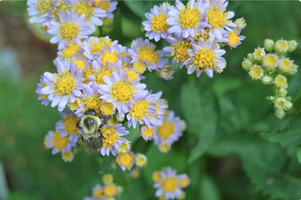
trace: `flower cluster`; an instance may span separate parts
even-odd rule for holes
[[[114,200],[116,196],[121,194],[122,192],[122,187],[119,186],[114,183],[113,176],[110,174],[105,174],[102,179],[104,184],[103,186],[99,184],[96,184],[94,188],[93,186],[92,193],[92,197],[85,197],[84,200]]]
[[[276,118],[282,119],[286,114],[286,112],[292,108],[291,97],[287,95],[287,91],[288,85],[287,78],[297,73],[298,65],[294,64],[294,61],[289,59],[286,55],[286,53],[294,51],[297,47],[297,42],[293,40],[289,41],[285,40],[279,40],[275,42],[269,38],[264,41],[264,48],[259,47],[255,49],[253,53],[248,54],[247,58],[244,58],[242,65],[243,69],[245,69],[253,80],[261,80],[262,84],[269,85],[273,90],[273,96],[268,96],[267,98],[270,102],[274,104]]]
[[[206,72],[209,77],[213,77],[213,71],[222,72],[226,65],[226,61],[222,56],[227,52],[221,48],[227,45],[235,49],[245,38],[245,36],[240,35],[241,31],[246,25],[245,20],[240,18],[233,22],[234,12],[226,10],[228,3],[226,0],[218,0],[214,1],[204,0],[189,0],[185,6],[180,0],[176,0],[175,6],[167,3],[163,3],[159,6],[155,5],[150,12],[145,14],[147,21],[142,22],[146,31],[145,36],[158,42],[162,38],[172,45],[164,48],[165,53],[173,58],[172,64],[180,63],[181,68],[185,66],[189,75],[195,72],[198,78],[202,72]],[[173,70],[166,66],[165,73],[170,74]]]
[[[157,171],[153,172],[153,181],[155,182],[154,187],[158,189],[157,190],[155,194],[158,197],[163,200],[176,199],[185,199],[185,192],[181,190],[183,189],[181,188],[185,188],[190,185],[190,180],[187,174],[183,174],[177,175],[177,171],[171,168],[172,167],[168,167],[163,171]]]

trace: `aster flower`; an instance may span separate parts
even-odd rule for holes
[[[118,189],[116,185],[112,183],[108,183],[110,184],[106,184],[104,187],[104,194],[106,195],[106,199],[110,199],[108,198],[113,197],[117,194],[118,190],[117,192]]]
[[[98,199],[99,198],[103,199],[105,198],[104,189],[100,184],[96,184],[92,189],[92,196]]]
[[[50,40],[50,43],[58,43],[59,41],[58,49],[64,49],[62,48],[66,46],[66,43],[71,41],[73,42],[80,43],[80,39],[85,38],[93,32],[88,22],[85,22],[85,14],[82,14],[82,15],[78,17],[74,11],[68,11],[66,14],[62,12],[59,13],[60,22],[55,21],[51,21],[49,24],[49,28],[48,33],[55,36]]]
[[[200,33],[204,33],[204,28],[208,26],[204,13],[204,9],[209,6],[208,5],[207,1],[203,3],[201,0],[197,0],[197,2],[194,1],[196,0],[189,0],[189,1],[185,6],[180,0],[176,0],[175,6],[171,6],[167,9],[169,9],[168,15],[170,17],[165,21],[171,26],[168,30],[169,33],[174,33],[184,38],[193,37],[194,37],[196,32]]]
[[[166,22],[168,15],[167,16],[168,11],[167,9],[169,5],[166,3],[162,3],[159,8],[156,4],[152,9],[151,7],[150,13],[146,13],[145,16],[148,20],[149,21],[144,21],[142,24],[144,25],[144,29],[147,31],[145,35],[147,37],[149,37],[149,39],[154,39],[156,42],[160,40],[161,37],[165,39],[166,37],[171,35],[171,34],[167,32],[169,26]]]
[[[154,138],[157,133],[157,129],[156,127],[143,125],[143,126],[140,127],[140,134],[145,141],[152,140]]]
[[[262,78],[264,74],[264,71],[260,65],[255,65],[250,69],[249,73],[250,77],[254,80],[257,80]]]
[[[158,198],[159,197],[163,196],[165,200],[180,198],[183,192],[182,189],[183,188],[187,187],[189,185],[190,181],[187,175],[185,174],[177,175],[177,172],[170,167],[167,167],[166,171],[154,172],[153,177],[154,180],[157,180],[154,185],[155,188],[158,188],[155,194]]]
[[[82,46],[82,42],[80,40],[79,43],[73,42],[72,41],[67,43],[66,43],[65,47],[63,47],[59,52],[58,50],[56,61],[60,61],[67,60],[71,61],[72,59],[76,57],[81,53],[83,52]]]
[[[75,147],[76,145],[76,143],[69,141],[68,137],[61,137],[61,132],[59,131],[48,131],[46,138],[48,138],[48,147],[46,146],[48,148],[52,147],[52,154],[56,154],[60,152],[64,153],[69,152],[71,151],[72,147]]]
[[[263,62],[263,67],[264,65],[267,69],[272,70],[276,68],[277,66],[278,68],[278,56],[275,54],[267,54],[264,59]]]
[[[208,19],[208,24],[210,28],[210,29],[209,33],[210,37],[215,37],[219,40],[223,39],[223,34],[225,31],[225,29],[230,32],[234,32],[233,31],[237,26],[235,23],[230,20],[235,15],[233,11],[230,11],[226,12],[226,8],[228,4],[229,3],[225,0],[219,0],[215,1],[210,1],[210,5],[206,10],[207,15]]]
[[[40,23],[50,19],[51,17],[51,11],[53,8],[53,0],[27,0],[27,4],[28,8],[27,7],[28,15],[32,17],[29,19],[29,23]]]
[[[193,48],[187,51],[190,56],[188,60],[184,62],[184,65],[186,65],[188,69],[188,74],[192,74],[195,70],[196,72],[196,76],[199,77],[202,72],[205,71],[210,78],[213,77],[213,71],[219,71],[225,68],[226,62],[226,60],[222,57],[221,56],[225,54],[226,51],[218,48],[218,45],[213,43],[213,38],[208,39],[210,40],[204,41],[201,37],[198,42],[198,44],[193,44]]]
[[[123,115],[129,111],[133,102],[135,98],[139,99],[147,94],[147,91],[145,90],[146,86],[147,85],[139,83],[139,79],[136,79],[132,81],[129,81],[128,77],[125,73],[127,69],[122,69],[124,70],[117,70],[117,72],[112,72],[112,77],[107,76],[103,76],[103,80],[104,80],[106,84],[101,84],[100,83],[98,93],[99,91],[100,96],[104,101],[108,102],[113,103],[114,107],[118,110],[120,115],[122,116]]]
[[[78,129],[76,126],[76,125],[78,121],[77,116],[72,112],[67,111],[64,111],[60,112],[60,114],[63,118],[63,119],[57,122],[55,126],[57,130],[61,132],[61,137],[66,137],[68,136],[70,141],[76,143],[78,140]]]
[[[62,153],[62,159],[66,162],[72,162],[74,158],[74,156],[73,152],[64,152],[66,153]]]
[[[106,0],[96,0],[94,1],[97,7],[106,11],[107,12],[107,16],[110,20],[111,19],[114,17],[113,12],[114,11],[118,8],[117,7],[118,2],[114,1]]]
[[[241,29],[234,29],[231,33],[231,31],[228,31],[226,34],[227,41],[226,39],[228,45],[231,47],[236,48],[239,44],[240,46],[242,39],[243,41],[246,37],[242,35],[240,35]]]
[[[49,95],[42,94],[41,90],[45,87],[47,86],[45,82],[44,81],[44,76],[42,75],[40,79],[40,82],[36,85],[38,86],[35,92],[39,95],[39,98],[37,99],[42,100],[42,105],[48,106],[47,105],[51,102],[48,99],[48,97]]]
[[[138,153],[136,153],[135,156],[135,165],[139,167],[142,167],[146,165],[147,163],[147,158],[144,154]]]
[[[134,152],[128,151],[126,153],[122,153],[117,155],[116,159],[116,163],[120,165],[120,166],[123,171],[130,170],[132,170],[130,169],[134,166],[135,160],[134,162],[135,157],[133,153]]]
[[[138,38],[131,43],[131,49],[127,49],[132,58],[131,62],[134,66],[138,65],[142,65],[138,68],[146,68],[150,71],[155,70],[157,70],[163,67],[168,63],[167,59],[160,58],[165,55],[163,50],[156,51],[155,49],[155,45],[151,43],[148,39],[143,40],[142,38]]]
[[[173,79],[173,75],[175,71],[174,70],[171,66],[165,65],[167,66],[162,67],[164,68],[159,69],[159,72],[157,73],[159,77],[163,79],[168,81],[172,79]]]
[[[154,110],[155,108],[155,113],[151,115],[148,115],[149,120],[151,125],[156,126],[162,125],[164,119],[163,115],[165,114],[165,108],[166,110],[168,106],[165,104],[164,104],[162,99],[161,98],[161,97],[163,93],[160,90],[158,93],[152,94],[149,97],[150,100],[155,103]]]
[[[69,102],[75,102],[76,98],[82,96],[82,94],[80,90],[84,89],[85,85],[81,82],[83,82],[82,74],[82,70],[75,70],[75,66],[66,61],[67,62],[58,62],[57,67],[58,73],[53,74],[49,72],[44,72],[44,83],[47,85],[40,90],[43,95],[49,95],[48,100],[52,102],[51,107],[59,106],[58,107],[59,112],[63,110]]]
[[[52,13],[52,18],[56,20],[55,21],[59,22],[60,20],[59,13],[61,13],[61,12],[66,14],[66,13],[71,11],[73,6],[75,2],[74,0],[53,0],[53,3],[54,7],[51,13]]]
[[[274,79],[274,85],[278,88],[284,88],[286,89],[288,87],[287,78],[284,76],[280,74],[278,74]]]
[[[107,137],[103,139],[103,145],[100,151],[103,156],[106,155],[108,156],[110,152],[115,156],[116,156],[117,152],[120,147],[122,143],[126,143],[128,141],[120,136],[123,136],[129,134],[129,132],[120,124],[115,125],[117,126],[112,126],[108,125],[104,127],[101,128],[101,132],[106,135],[107,135]]]
[[[288,72],[292,70],[293,68],[293,61],[288,59],[289,58],[282,58],[279,62],[279,70],[283,72]]]

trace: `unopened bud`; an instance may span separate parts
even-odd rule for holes
[[[273,96],[269,96],[267,97],[266,98],[266,99],[273,102],[275,99],[275,97]]]
[[[297,73],[298,71],[298,67],[300,66],[293,64],[292,69],[287,72],[287,74],[292,76],[293,75]]]
[[[256,49],[255,50],[253,53],[254,59],[257,61],[261,62],[266,55],[266,53],[264,49],[265,48],[260,48],[260,47]]]
[[[275,44],[275,45],[274,49],[277,54],[285,54],[288,50],[288,42],[285,40],[278,40]]]
[[[298,45],[297,41],[293,40],[292,40],[288,42],[288,50],[286,51],[290,52],[294,51],[297,47]]]
[[[261,80],[263,84],[268,85],[272,84],[273,80],[273,78],[267,75],[265,76],[263,76],[263,78]]]
[[[266,50],[267,51],[271,53],[273,51],[275,43],[274,42],[272,39],[265,39],[264,43],[264,47]]]
[[[288,101],[287,102],[284,108],[286,110],[290,110],[291,109],[293,105],[292,102]]]
[[[275,116],[279,119],[281,119],[285,117],[285,111],[282,109],[276,109],[275,114]]]
[[[247,57],[253,64],[255,61],[254,57],[252,53],[248,53],[247,56]]]
[[[237,26],[238,29],[244,29],[246,26],[247,25],[245,20],[242,16],[242,18],[239,18],[234,21],[234,22]]]
[[[288,96],[284,98],[287,99],[285,100],[290,102],[292,99],[292,97]]]
[[[287,94],[287,90],[285,88],[281,88],[277,90],[277,93],[279,97],[285,97]]]
[[[253,67],[253,63],[247,58],[244,58],[243,62],[242,63],[242,68],[246,71],[251,71],[249,70]]]

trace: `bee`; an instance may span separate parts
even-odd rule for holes
[[[107,135],[101,132],[101,128],[107,123],[108,119],[108,117],[103,117],[97,116],[95,110],[91,109],[85,112],[84,111],[84,115],[77,123],[77,128],[82,129],[82,134],[80,134],[80,139],[84,147],[85,147],[96,150],[101,148],[103,144],[103,139],[107,137]]]

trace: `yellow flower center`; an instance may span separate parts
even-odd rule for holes
[[[129,113],[130,113],[130,115],[134,117],[137,121],[141,121],[147,114],[148,110],[149,107],[148,102],[145,98],[144,100],[136,101],[133,106]]]
[[[80,29],[79,30],[79,25],[75,24],[77,23],[69,22],[65,22],[63,23],[62,23],[59,31],[59,33],[60,31],[59,36],[62,38],[69,41],[75,38],[79,35]]]
[[[280,65],[280,69],[286,72],[290,70],[292,66],[292,62],[290,60],[286,59],[285,59],[281,61]]]
[[[146,127],[146,128],[143,132],[142,134],[147,138],[149,138],[153,136],[154,135],[154,131],[153,127]]]
[[[118,150],[121,152],[126,152],[129,148],[129,144],[127,143],[122,143],[119,148]]]
[[[104,191],[103,190],[99,188],[100,189],[96,189],[93,194],[93,197],[101,198],[105,198]]]
[[[281,75],[277,75],[274,80],[276,87],[280,88],[283,87],[287,87],[287,81],[286,77],[285,77]]]
[[[263,49],[261,48],[259,48],[255,50],[254,53],[254,57],[257,61],[258,60],[262,59],[263,55],[265,54]]]
[[[98,84],[106,84],[104,80],[103,81],[103,76],[107,76],[111,77],[112,75],[112,68],[107,69],[105,68],[104,68],[100,70],[95,72],[95,77],[94,81]]]
[[[49,95],[43,94],[45,95],[43,95],[39,98],[43,99],[47,99]],[[41,84],[43,88],[47,86],[43,81]]]
[[[54,146],[54,148],[59,149],[57,150],[61,151],[66,148],[66,147],[69,142],[69,141],[68,137],[62,137],[60,136],[61,132],[57,131],[56,132],[55,130],[54,135],[52,139],[52,142]]]
[[[276,43],[277,48],[281,50],[286,50],[284,49],[288,48],[288,44],[287,41],[284,41],[278,40]]]
[[[198,24],[198,23],[202,18],[201,12],[199,11],[197,7],[190,9],[192,8],[187,8],[190,7],[190,6],[189,2],[186,7],[185,7],[180,10],[179,9],[180,15],[178,18],[180,24],[184,29],[197,28]]]
[[[85,14],[85,21],[90,21],[94,11],[93,3],[80,1],[76,3],[75,4],[73,7],[74,12],[75,11],[78,16],[82,16],[80,15]]]
[[[53,6],[53,0],[38,0],[36,5],[36,9],[38,13],[38,15],[39,17],[50,11]]]
[[[233,46],[240,42],[240,39],[238,35],[237,34],[237,30],[236,28],[233,32],[229,32],[228,38],[229,42],[230,45]]]
[[[226,19],[228,12],[226,13],[219,11],[217,7],[214,7],[214,8],[210,6],[209,10],[207,12],[208,20],[208,24],[211,25],[212,29],[217,29],[222,28],[226,25],[228,21]]]
[[[97,6],[97,7],[102,9],[108,11],[110,6],[110,1],[108,0],[105,0],[101,1],[100,5]]]
[[[69,103],[69,106],[71,110],[76,110],[79,106],[79,102],[78,101],[80,100],[76,99],[73,103]]]
[[[46,34],[47,33],[49,29],[48,30],[48,26],[42,26],[41,28],[43,33]]]
[[[63,1],[65,0],[60,0],[56,5],[56,7],[52,10],[52,14],[53,18],[57,19],[55,20],[59,22],[60,21],[59,18],[59,12],[61,12],[66,13],[66,12],[71,10],[71,6],[66,2]],[[46,1],[48,0],[44,0]]]
[[[203,48],[194,54],[194,55],[192,60],[194,65],[196,66],[198,70],[203,71],[209,70],[211,66],[214,67],[215,67],[216,64],[215,63],[217,56],[213,50],[207,48]]]
[[[209,30],[209,28],[205,28],[205,33],[203,34],[199,33],[195,33],[195,37],[193,39],[194,43],[196,43],[197,44],[200,38],[203,38],[204,41],[206,41],[210,38],[209,33],[210,28]]]
[[[129,81],[133,81],[133,80],[138,78],[139,77],[137,73],[135,71],[131,70],[128,70],[124,73],[128,75],[128,77]]]
[[[146,65],[143,63],[139,61],[135,62],[133,66],[134,66],[135,71],[140,74],[143,74],[144,73],[146,69]]]
[[[110,127],[105,127],[101,128],[101,130],[105,135],[106,133],[107,137],[103,139],[103,147],[108,148],[114,145],[120,137],[119,137],[117,132],[116,132],[114,128]]]
[[[62,58],[71,58],[77,53],[80,48],[80,45],[78,44],[76,44],[72,42],[73,43],[68,44],[66,48],[65,47],[63,51],[60,51],[60,53],[62,56]]]
[[[275,107],[279,109],[284,108],[286,103],[284,100],[279,100],[281,101],[276,101],[275,103]]]
[[[104,102],[101,107],[101,109],[102,113],[106,115],[110,115],[114,114],[115,110],[113,104],[109,102]]]
[[[175,57],[178,63],[179,62],[183,62],[191,57],[189,55],[187,52],[188,49],[192,49],[192,46],[188,41],[184,40],[185,41],[180,41],[180,42],[176,44],[172,44],[172,50],[171,55]]]
[[[156,16],[151,19],[151,23],[152,31],[158,32],[156,31],[162,31],[163,33],[167,32],[168,26],[167,22],[166,24],[166,19],[169,17],[165,14],[160,13],[160,14]]]
[[[111,47],[113,43],[111,40],[112,39],[108,39],[104,37],[100,37],[100,39],[97,43],[95,39],[92,39],[89,44],[89,49],[90,49],[92,54],[95,56],[96,56],[98,52],[102,51],[104,46],[106,46]]]
[[[264,60],[264,64],[268,66],[272,69],[274,68],[277,61],[277,56],[275,55],[267,55],[265,59]]]
[[[142,167],[140,166],[144,166],[146,164],[146,160],[145,157],[136,157],[135,160],[136,165]]]
[[[76,87],[76,81],[72,74],[70,73],[68,69],[65,70],[61,73],[63,74],[54,74],[57,75],[57,80],[53,80],[55,92],[58,95],[62,95],[60,96],[66,95],[70,95],[72,92]]]
[[[62,154],[63,159],[70,162],[73,160],[73,153],[71,152],[66,152]]]
[[[156,118],[160,115],[158,115],[159,106],[160,106],[158,102],[153,101],[151,101],[155,103],[154,109],[157,111],[153,114],[152,115],[148,115],[149,117]]]
[[[138,58],[141,62],[141,60],[145,60],[149,62],[151,66],[152,65],[153,65],[157,63],[158,63],[159,59],[156,51],[151,49],[146,46],[142,48],[139,48],[138,50],[138,54],[137,52]]]
[[[84,60],[74,60],[74,62],[77,66],[76,69],[82,69],[82,70],[86,68],[86,64]]]
[[[183,178],[185,179],[180,180],[180,185],[183,187],[187,187],[189,184],[189,178],[187,177]]]
[[[103,175],[102,179],[105,184],[112,183],[113,181],[113,176],[110,174],[107,174]]]
[[[118,154],[119,161],[118,159],[117,163],[127,168],[131,168],[133,165],[133,161],[134,159],[132,155],[128,152],[120,154]]]
[[[115,100],[120,103],[126,104],[127,103],[131,102],[132,96],[133,98],[134,90],[134,89],[130,83],[131,82],[126,82],[120,81],[116,83],[112,86],[112,88],[110,92],[110,96]]]
[[[159,150],[162,152],[168,152],[170,149],[170,147],[167,142],[162,142],[164,143],[160,143],[159,146]]]
[[[251,78],[256,80],[261,78],[262,77],[264,72],[263,73],[263,69],[259,66],[258,65],[254,66],[250,71],[249,74],[251,77]]]
[[[166,121],[164,121],[162,125],[158,127],[158,134],[160,138],[166,139],[168,138],[175,133],[175,126],[172,122]]]
[[[114,196],[116,193],[116,186],[112,185],[107,185],[104,189],[104,193],[108,196]]]
[[[117,62],[118,61],[117,52],[117,51],[110,52],[106,50],[104,50],[103,53],[103,57],[100,58],[100,60],[102,63],[104,67],[106,64],[106,62],[113,63]]]
[[[68,134],[72,134],[77,135],[78,133],[78,127],[77,129],[76,125],[78,121],[77,117],[75,116],[77,115],[69,115],[71,116],[67,116],[63,118],[64,126],[65,126],[64,128]]]
[[[156,182],[160,181],[161,180],[161,176],[160,171],[155,171],[152,176],[153,181]]]
[[[87,83],[90,81],[88,80],[89,76],[90,76],[94,74],[94,70],[91,68],[86,68],[86,69],[83,73],[84,80],[83,83]]]
[[[166,177],[161,184],[162,189],[166,191],[167,192],[174,192],[178,187],[178,179],[175,177]]]
[[[95,110],[97,115],[100,116],[101,114],[100,108],[102,104],[102,99],[100,99],[99,95],[95,94],[93,95],[91,95],[87,97],[84,97],[82,100],[82,104],[84,105],[85,109],[82,111],[84,112],[90,109],[91,109]]]

